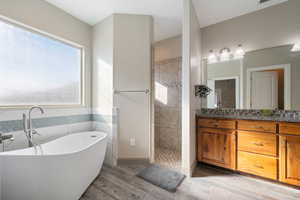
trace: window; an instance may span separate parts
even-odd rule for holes
[[[9,106],[44,105],[82,105],[82,65],[83,49],[35,32],[6,22],[0,21],[0,106]]]

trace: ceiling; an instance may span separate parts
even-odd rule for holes
[[[258,4],[259,0],[193,0],[194,6],[197,12],[199,23],[201,27],[203,27],[227,20],[236,17],[243,15],[278,4],[288,1],[289,0],[271,0],[263,4]],[[220,2],[224,2],[221,5]]]
[[[157,41],[181,34],[182,3],[182,0],[44,0],[58,7],[77,18],[91,25],[94,25],[113,13],[141,14],[153,16],[154,20],[155,41]],[[196,10],[199,21],[201,27],[203,27],[245,14],[250,13],[263,8],[287,1],[288,0],[272,0],[263,6],[259,6],[258,1],[260,0],[193,0],[194,6]]]

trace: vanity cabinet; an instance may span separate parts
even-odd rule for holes
[[[198,160],[218,166],[231,169],[235,169],[235,132],[231,130],[216,129],[208,128],[200,128],[198,136],[198,141],[202,148],[198,148],[199,152],[198,153]]]
[[[274,122],[257,121],[253,121],[239,120],[237,123],[238,133],[237,150],[237,170],[243,172],[275,180],[278,178],[278,143],[278,135],[276,132],[277,128],[277,124]]]
[[[279,169],[280,181],[286,183],[295,185],[300,186],[300,134],[300,129],[296,129],[296,127],[299,127],[299,124],[287,123],[282,123],[278,126],[280,126],[280,137],[279,144],[280,144],[279,148],[280,162]]]
[[[268,156],[272,156],[276,157],[278,155],[277,150],[277,142],[278,136],[275,134],[264,133],[260,132],[248,131],[238,131],[238,150],[241,151],[249,152],[266,155]]]
[[[202,148],[198,148],[198,160],[204,162],[218,166],[230,169],[236,169],[236,132],[235,130],[236,126],[236,122],[233,120],[204,119],[203,119],[199,119],[197,123],[198,123],[198,135],[197,133],[198,146]]]
[[[229,169],[270,179],[293,185],[300,186],[300,123],[289,123],[266,121],[240,120],[228,119],[203,118],[198,117],[197,120],[197,157],[198,161]]]
[[[238,163],[237,170],[247,173],[267,178],[276,180],[277,178],[277,168],[278,162],[277,158],[272,157],[258,154],[241,151],[238,151]]]

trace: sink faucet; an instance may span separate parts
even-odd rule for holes
[[[37,109],[40,110],[41,114],[44,114],[44,111],[42,107],[38,106],[34,106],[30,108],[28,114],[29,118],[27,121],[27,117],[25,113],[23,113],[23,125],[24,131],[28,140],[28,145],[29,147],[33,147],[34,146],[33,137],[34,134],[38,134],[38,132],[37,131],[33,129],[32,124],[32,120],[31,115],[33,110]]]

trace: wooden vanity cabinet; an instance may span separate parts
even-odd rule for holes
[[[198,131],[197,138],[198,142],[197,157],[198,161],[204,162],[210,164],[230,169],[236,169],[236,129],[235,131],[236,124],[234,120],[205,119],[199,119],[197,123],[198,123]]]
[[[275,122],[257,121],[239,120],[237,125],[238,129],[237,156],[237,170],[243,172],[267,178],[277,180],[278,178],[278,134],[276,133],[277,127],[277,123]]]
[[[231,169],[235,169],[236,152],[235,147],[236,146],[235,131],[222,129],[200,128],[198,136],[198,144],[200,144],[202,148],[198,148],[198,160],[207,163],[222,167]]]
[[[279,126],[280,133],[279,148],[279,162],[280,160],[279,169],[279,180],[282,182],[295,185],[300,186],[300,129],[296,129],[296,126],[300,128],[299,124],[291,123],[281,123]]]
[[[197,157],[198,161],[238,171],[274,180],[293,185],[300,186],[300,123],[294,123],[263,121],[241,120],[226,119],[204,118],[197,117]]]

